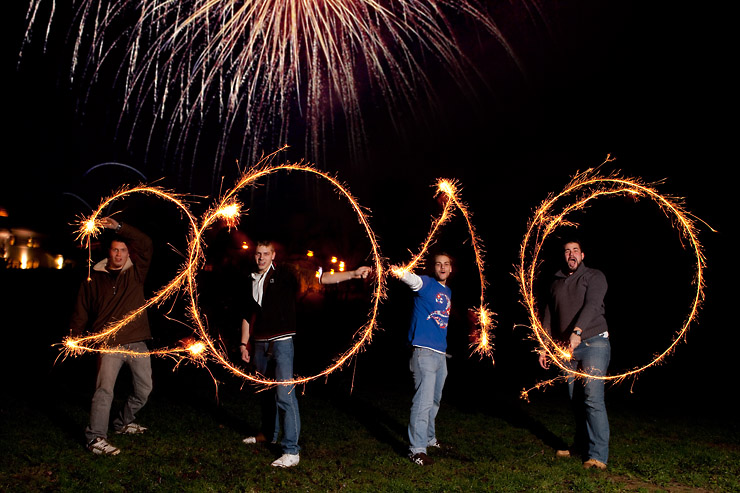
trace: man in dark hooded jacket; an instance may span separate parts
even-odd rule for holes
[[[152,389],[151,364],[145,341],[152,338],[145,309],[144,283],[150,264],[153,250],[150,238],[134,227],[119,222],[112,218],[105,218],[100,221],[102,227],[116,231],[116,237],[111,241],[107,257],[94,266],[87,281],[82,283],[71,323],[71,335],[76,338],[86,331],[92,334],[101,334],[113,324],[130,317],[129,321],[114,332],[106,336],[104,346],[108,350],[99,354],[96,388],[92,401],[90,421],[85,431],[88,449],[98,455],[117,455],[121,450],[110,444],[107,439],[110,412],[116,380],[123,364],[127,364],[131,370],[133,381],[133,392],[112,425],[117,434],[138,434],[147,431],[145,427],[134,423],[135,415],[145,404]]]

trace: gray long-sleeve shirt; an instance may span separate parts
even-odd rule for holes
[[[550,298],[545,309],[542,323],[544,328],[549,331],[554,339],[567,340],[576,326],[583,330],[581,337],[585,340],[608,330],[605,316],[604,299],[607,289],[607,282],[603,273],[596,269],[591,269],[583,263],[571,274],[559,271],[550,289]]]

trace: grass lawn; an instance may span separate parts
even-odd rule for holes
[[[82,431],[87,423],[93,358],[65,362],[40,376],[39,395],[31,395],[28,386],[10,386],[0,407],[2,425],[0,465],[0,491],[435,491],[740,491],[740,443],[737,424],[733,419],[703,418],[695,412],[670,412],[668,407],[653,407],[617,398],[610,408],[612,438],[609,471],[583,470],[577,459],[555,459],[553,447],[571,436],[570,413],[561,387],[533,397],[531,404],[486,390],[484,399],[451,375],[437,422],[438,436],[447,448],[433,455],[435,465],[420,468],[406,458],[406,426],[411,394],[407,375],[385,375],[372,382],[357,383],[351,393],[347,374],[309,385],[299,397],[302,418],[301,463],[288,471],[269,467],[280,452],[264,445],[246,446],[240,440],[258,428],[260,395],[224,376],[217,397],[208,373],[192,368],[180,368],[176,373],[162,360],[155,365],[155,392],[137,420],[150,428],[144,436],[111,436],[111,441],[123,451],[116,457],[97,457],[84,448]]]

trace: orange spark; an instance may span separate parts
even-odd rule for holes
[[[230,229],[238,224],[241,213],[241,205],[237,202],[233,202],[222,205],[215,213],[216,216],[224,220],[228,228]]]

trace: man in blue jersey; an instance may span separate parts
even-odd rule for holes
[[[414,307],[409,333],[409,341],[414,350],[410,360],[410,369],[413,375],[415,390],[415,394],[413,398],[408,431],[410,443],[409,456],[414,463],[424,466],[432,464],[433,460],[427,456],[427,447],[440,448],[435,431],[435,420],[440,404],[444,384],[447,374],[447,329],[451,305],[451,291],[446,282],[452,271],[450,255],[441,253],[434,256],[434,278],[425,275],[419,276],[409,272],[404,273],[401,280],[415,292]]]

